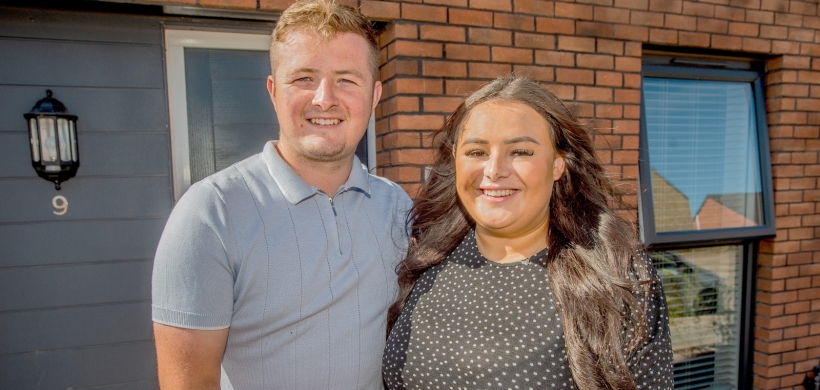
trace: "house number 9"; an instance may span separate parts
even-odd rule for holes
[[[56,211],[53,211],[54,214],[59,216],[63,215],[67,212],[68,208],[68,202],[65,197],[61,195],[56,195],[52,200],[52,204]]]

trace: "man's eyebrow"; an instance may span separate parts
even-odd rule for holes
[[[299,73],[317,73],[318,71],[318,69],[312,68],[297,68],[290,72],[289,75],[293,75]]]
[[[334,71],[333,73],[337,75],[352,75],[357,77],[363,79],[365,78],[363,74],[356,70],[350,69],[352,70],[342,70]]]

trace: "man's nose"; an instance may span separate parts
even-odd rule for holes
[[[323,79],[320,83],[316,90],[312,103],[313,105],[318,106],[323,110],[321,111],[327,111],[334,106],[338,104],[338,101],[336,97],[333,83],[329,80]]]

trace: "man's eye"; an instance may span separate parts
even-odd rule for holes
[[[307,82],[311,81],[310,77],[302,77],[295,79],[294,82]]]
[[[512,152],[512,154],[515,156],[531,156],[534,154],[532,150],[522,149],[517,149]]]

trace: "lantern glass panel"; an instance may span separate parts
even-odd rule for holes
[[[69,133],[69,121],[63,118],[57,118],[57,125],[59,138],[59,142],[60,160],[66,162],[72,161],[71,150],[70,138]]]
[[[37,121],[34,117],[29,120],[30,137],[30,141],[32,150],[32,160],[36,162],[40,162],[40,144],[39,140],[38,131]]]
[[[77,145],[76,136],[75,121],[69,121],[69,125],[70,129],[69,133],[70,137],[71,153],[72,161],[78,162],[78,158]]]
[[[44,164],[56,162],[58,157],[57,142],[55,131],[55,124],[53,118],[47,117],[40,117],[38,120],[40,134],[41,146],[42,160]]]

